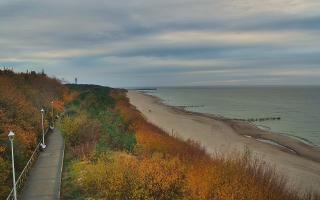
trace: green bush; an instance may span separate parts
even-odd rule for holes
[[[136,139],[133,132],[118,113],[113,109],[114,105],[114,101],[110,95],[111,89],[106,87],[90,85],[69,85],[70,88],[78,90],[80,94],[76,99],[67,106],[68,113],[72,113],[72,117],[66,117],[61,123],[61,128],[65,136],[67,143],[74,148],[91,141],[91,148],[94,144],[97,153],[99,154],[111,150],[123,150],[132,152],[136,143]],[[100,127],[98,129],[93,127]],[[94,129],[97,132],[93,132]]]

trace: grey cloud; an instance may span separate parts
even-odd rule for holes
[[[281,17],[275,17],[257,20],[258,21],[249,22],[248,24],[244,25],[240,25],[236,26],[236,29],[247,30],[279,30],[277,31],[284,30],[308,30],[312,31],[316,30],[320,31],[320,12],[319,15],[313,16],[290,16],[292,15]]]
[[[242,1],[207,0],[174,0],[152,1],[148,0],[90,1],[79,0],[67,1],[62,0],[50,1],[42,1],[38,0],[26,1],[5,0],[0,3],[0,65],[15,66],[17,70],[38,69],[46,68],[47,73],[71,79],[77,75],[80,80],[114,86],[139,85],[182,85],[187,82],[197,84],[228,84],[232,83],[249,84],[276,83],[293,84],[297,79],[300,84],[320,84],[320,75],[310,76],[306,72],[319,68],[320,39],[317,35],[320,31],[320,4],[315,0],[300,0],[295,2],[288,0],[267,0],[262,2],[258,0]],[[213,34],[206,42],[204,38],[188,37],[179,42],[156,39],[160,35],[168,35],[178,33],[191,33],[195,31],[209,36]],[[220,40],[214,40],[214,33],[219,33]],[[205,63],[200,60],[220,60],[218,63],[209,61]],[[245,35],[233,40],[237,33]],[[283,73],[276,77],[276,71]],[[222,35],[229,35],[226,39]],[[285,75],[282,71],[289,71]],[[299,76],[298,72],[305,72]]]

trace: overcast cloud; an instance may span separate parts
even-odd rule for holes
[[[36,0],[21,1],[13,0],[0,0],[0,66],[11,66],[18,71],[45,69],[48,74],[71,81],[77,76],[80,83],[92,83],[120,87],[151,86],[254,85],[320,85],[320,0],[157,0],[119,0],[115,1],[87,0],[75,0],[71,1],[59,0],[52,1]]]

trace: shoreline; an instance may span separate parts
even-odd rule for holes
[[[267,130],[260,128],[255,124],[250,122],[231,119],[213,114],[196,112],[186,110],[181,106],[174,106],[166,104],[163,100],[158,97],[148,94],[144,92],[138,92],[140,93],[154,99],[158,103],[171,108],[171,109],[190,115],[207,117],[211,119],[221,121],[226,123],[234,129],[236,133],[242,136],[246,137],[250,137],[258,141],[263,140],[269,141],[277,144],[277,145],[269,143],[270,144],[278,147],[282,146],[282,150],[289,150],[290,153],[294,152],[298,155],[320,163],[320,148],[307,140],[303,138],[298,138],[294,136],[290,136],[283,133],[278,133],[271,130]]]
[[[254,124],[246,122],[229,119],[219,116],[208,114],[191,112],[179,107],[176,107],[165,104],[160,98],[144,93],[136,91],[129,91],[127,95],[130,99],[130,103],[136,107],[144,116],[150,122],[166,131],[167,133],[175,135],[184,140],[191,139],[197,141],[206,149],[209,154],[218,153],[226,155],[235,151],[242,151],[246,148],[250,149],[254,156],[276,168],[276,171],[288,178],[289,182],[289,187],[297,188],[301,191],[313,190],[320,191],[320,152],[319,148],[309,145],[297,139],[284,135],[261,129]]]

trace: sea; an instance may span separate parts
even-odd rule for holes
[[[320,147],[320,86],[261,86],[257,87],[223,86],[216,87],[176,88],[175,87],[146,89],[143,92],[160,98],[165,104],[173,106],[181,107],[189,111],[201,113],[205,113],[226,118],[245,120],[255,123],[258,127],[269,130],[276,133],[286,135],[300,140],[310,145]]]

